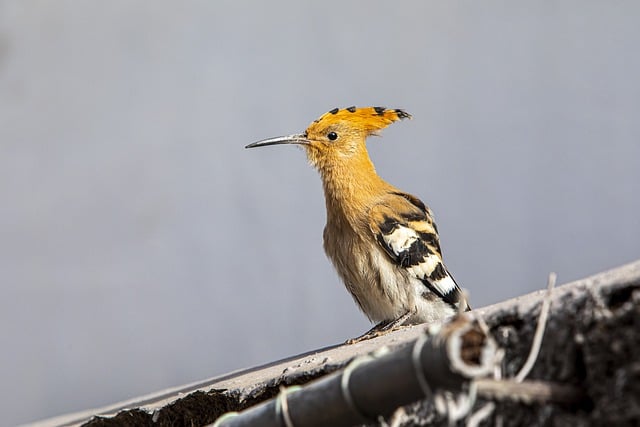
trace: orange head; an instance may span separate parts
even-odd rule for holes
[[[395,121],[411,117],[411,115],[400,109],[387,109],[383,107],[366,107],[362,108],[350,107],[345,109],[336,108],[326,113],[310,124],[304,133],[267,139],[247,145],[246,148],[280,144],[297,144],[304,147],[310,163],[319,169],[361,155],[366,155],[365,139],[383,129]]]

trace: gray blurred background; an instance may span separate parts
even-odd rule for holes
[[[283,147],[246,151],[243,145],[263,138],[302,131],[313,120],[333,107],[379,105],[405,108],[415,119],[394,125],[368,144],[379,173],[393,184],[422,198],[436,213],[447,264],[478,307],[544,287],[548,271],[556,271],[562,283],[640,258],[640,24],[640,3],[635,1],[405,2],[196,1],[174,2],[0,1],[0,375],[2,424],[13,424],[101,405],[341,342],[370,327],[340,283],[320,247],[325,215],[320,180],[297,148]]]

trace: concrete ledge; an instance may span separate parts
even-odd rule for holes
[[[573,423],[611,415],[603,405],[614,405],[621,422],[630,420],[617,405],[625,405],[605,396],[615,391],[625,394],[629,385],[624,381],[639,381],[619,376],[632,375],[632,366],[640,351],[640,327],[628,324],[630,318],[640,319],[640,260],[627,265],[558,287],[554,291],[550,318],[540,357],[530,377],[551,378],[589,387],[590,400],[586,407],[546,409],[546,416],[525,411],[530,420],[546,420],[551,413]],[[352,345],[338,345],[317,350],[265,365],[154,393],[104,407],[56,417],[29,424],[34,427],[125,425],[203,425],[214,421],[220,414],[230,410],[241,410],[274,396],[282,385],[303,384],[341,368],[354,358],[385,346],[393,349],[412,341],[422,332],[424,325],[415,325],[377,338]],[[544,294],[543,290],[476,310],[485,317],[495,338],[506,351],[504,369],[506,376],[516,372],[526,357],[534,328],[538,306]],[[591,372],[604,362],[602,369],[616,368],[618,377],[605,384],[608,372]],[[520,410],[520,405],[508,404],[499,406],[496,417]],[[516,425],[522,418],[517,414],[505,418],[505,425]],[[408,410],[417,413],[425,410],[425,403]],[[618,366],[610,366],[613,360],[606,354],[620,358]],[[625,342],[616,344],[615,334],[619,334]],[[640,393],[636,393],[634,402],[640,407]],[[593,326],[602,321],[600,333]],[[623,346],[618,352],[608,346]],[[627,412],[633,411],[634,405],[627,405]],[[623,326],[615,322],[627,322]],[[620,371],[626,365],[629,369]]]

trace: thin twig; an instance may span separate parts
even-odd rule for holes
[[[479,397],[496,401],[505,401],[520,402],[529,404],[534,403],[560,403],[569,404],[579,402],[583,397],[583,392],[577,387],[572,385],[543,381],[525,381],[482,379],[476,379],[475,383],[477,387],[477,392]]]
[[[525,363],[515,377],[516,382],[522,382],[530,372],[534,365],[538,357],[545,329],[550,307],[552,290],[555,286],[557,275],[553,272],[549,274],[547,287],[547,291],[544,297],[530,352]]]
[[[467,422],[467,427],[476,427],[484,420],[490,416],[491,416],[496,405],[492,402],[486,404],[479,409],[470,416]]]
[[[539,354],[550,308],[552,291],[556,282],[556,274],[552,272],[549,275],[546,292],[543,301],[531,348],[525,363],[516,376],[515,382],[508,380],[501,380],[502,373],[498,364],[495,365],[494,374],[494,379],[479,379],[475,381],[478,396],[486,399],[519,401],[526,402],[535,401],[539,398],[545,401],[551,401],[559,395],[573,401],[577,400],[575,390],[565,393],[558,392],[559,388],[571,387],[546,383],[542,387],[539,383],[532,386],[532,382],[522,383],[531,370]],[[473,413],[467,420],[467,426],[474,427],[491,415],[495,408],[495,404],[490,402]],[[489,327],[481,316],[474,316],[481,329],[490,338]],[[512,384],[519,384],[521,388],[515,389]],[[499,359],[500,352],[495,352]],[[555,395],[550,389],[556,390]]]

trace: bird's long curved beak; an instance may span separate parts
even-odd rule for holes
[[[245,146],[245,148],[251,148],[267,146],[271,145],[288,144],[308,145],[310,142],[304,134],[292,134],[294,135],[283,136],[272,138],[262,140]]]

